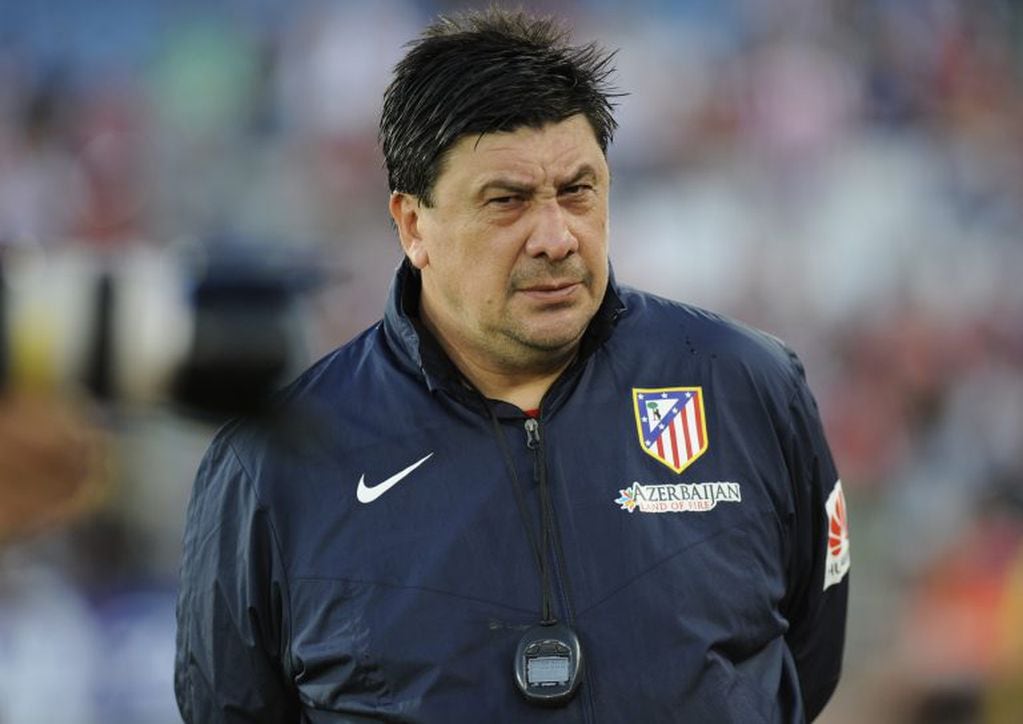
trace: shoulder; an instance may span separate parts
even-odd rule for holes
[[[722,314],[624,286],[619,291],[626,309],[619,322],[620,340],[630,345],[646,345],[686,357],[711,361],[716,369],[728,369],[760,382],[778,385],[791,392],[804,379],[803,367],[796,354],[781,340],[770,334]]]
[[[392,354],[386,342],[382,327],[382,323],[378,322],[311,365],[293,381],[282,389],[275,400],[275,404],[280,407],[299,402],[337,395],[338,391],[361,386],[379,376],[380,368],[393,364]]]

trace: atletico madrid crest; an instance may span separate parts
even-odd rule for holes
[[[649,388],[633,388],[633,397],[639,440],[644,451],[679,474],[700,457],[708,448],[704,402],[701,387]]]

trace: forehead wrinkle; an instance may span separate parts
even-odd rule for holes
[[[499,186],[503,188],[532,188],[552,184],[556,188],[589,176],[597,179],[600,175],[596,166],[585,158],[574,159],[570,162],[558,158],[548,162],[517,158],[503,168],[493,168],[483,170],[471,178],[476,189],[491,186]],[[566,153],[576,156],[571,149],[566,149]]]
[[[600,168],[603,157],[594,139],[592,145],[565,125],[554,128],[563,132],[549,133],[551,125],[540,129],[521,129],[514,131],[463,137],[450,150],[447,156],[446,170],[451,171],[463,167],[462,180],[474,194],[487,187],[496,185],[505,188],[534,190],[542,187],[559,188],[590,173],[598,180],[602,177]],[[541,140],[537,143],[529,137],[533,134]]]

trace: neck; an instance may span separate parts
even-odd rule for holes
[[[523,410],[538,409],[544,395],[565,368],[570,364],[572,357],[570,356],[555,367],[543,372],[512,372],[489,368],[483,365],[475,364],[469,359],[452,357],[453,361],[463,375],[486,397],[511,403]]]
[[[577,353],[577,345],[567,350],[553,353],[548,357],[533,364],[507,364],[484,355],[477,355],[463,345],[457,344],[437,328],[425,314],[421,314],[421,320],[465,379],[486,397],[511,403],[523,410],[539,408],[543,396],[562,372],[569,366]]]

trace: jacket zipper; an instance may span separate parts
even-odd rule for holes
[[[553,501],[548,480],[541,485],[542,467],[546,465],[541,439],[540,423],[536,418],[530,417],[525,420],[524,425],[526,435],[527,447],[533,454],[533,478],[539,489],[541,517],[546,506],[541,496],[546,495],[551,517],[551,540],[548,550],[543,551],[543,555],[549,556],[559,602],[568,624],[574,625],[574,614],[568,598],[567,586],[562,573],[561,561],[558,554],[560,547],[559,534],[554,523]],[[596,722],[596,717],[592,694],[592,682],[587,678],[581,691],[583,719],[587,722]]]
[[[547,495],[547,502],[553,507],[548,483],[541,487],[541,467],[545,465],[541,443],[540,424],[537,419],[530,417],[524,423],[527,440],[527,447],[533,452],[533,476],[534,482],[538,487],[540,496]],[[553,539],[557,535],[557,531],[553,529],[553,510],[551,510],[551,544],[544,554],[552,559],[552,572],[557,583],[558,599],[562,610],[568,623],[572,625],[574,616],[567,598],[565,583],[561,574],[557,552],[557,547]],[[545,502],[541,499],[540,504],[541,516],[544,516]],[[548,488],[543,491],[542,487]]]

